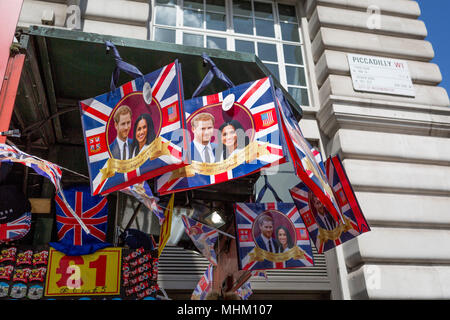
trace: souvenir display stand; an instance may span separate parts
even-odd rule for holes
[[[99,43],[114,60],[110,88],[77,99],[78,108],[70,110],[70,114],[78,112],[85,157],[74,153],[72,161],[87,166],[88,176],[66,168],[67,163],[57,163],[51,153],[44,159],[28,148],[18,148],[13,142],[24,142],[18,137],[10,137],[0,147],[0,299],[43,300],[115,300],[172,299],[158,283],[158,271],[162,252],[171,239],[184,237],[188,248],[201,254],[210,263],[197,286],[192,288],[192,299],[252,299],[252,289],[249,280],[253,277],[268,277],[265,270],[314,267],[313,245],[320,254],[370,230],[338,156],[331,156],[324,164],[320,152],[314,149],[303,136],[292,107],[292,99],[269,74],[238,83],[233,79],[234,71],[226,75],[206,53],[189,58],[202,61],[202,81],[194,84],[191,78],[192,67],[183,65],[175,54],[152,64],[155,68],[144,73],[127,61],[127,50],[120,53],[111,40]],[[274,168],[285,162],[292,162],[300,184],[289,190],[293,202],[282,202],[263,169]],[[135,222],[143,207],[159,224],[157,233],[144,233]],[[125,211],[119,200],[126,198],[136,204],[124,228],[118,228],[118,212]],[[25,132],[30,147],[31,132],[42,126],[45,131],[50,118]],[[260,202],[267,189],[273,192],[276,202]],[[38,196],[27,191],[30,183],[43,186]],[[264,179],[263,187],[256,197],[254,189],[257,179]],[[16,185],[21,173],[25,177],[24,192]],[[183,228],[181,234],[172,225],[177,218]],[[194,93],[185,98],[185,87]],[[180,215],[173,215],[180,207],[185,211]],[[61,135],[65,128],[57,127]]]

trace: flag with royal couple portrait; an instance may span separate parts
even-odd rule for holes
[[[313,148],[310,144],[304,137],[298,122],[293,115],[292,110],[287,100],[280,89],[276,90],[277,101],[282,119],[282,125],[287,144],[296,174],[324,205],[330,213],[332,218],[338,223],[342,218],[337,200],[327,179],[321,156],[319,152]]]
[[[263,168],[280,164],[286,162],[287,149],[280,122],[280,117],[275,97],[274,85],[270,76],[254,81],[235,86],[229,81],[227,90],[211,95],[196,97],[185,101],[184,107],[188,140],[188,151],[191,164],[160,176],[157,180],[157,190],[160,194],[164,194],[186,190],[205,187],[235,179],[257,172]],[[212,70],[224,76],[214,65]],[[210,64],[214,62],[208,60]]]
[[[134,79],[116,88],[112,85],[112,91],[79,102],[83,129],[85,148],[89,172],[92,195],[105,194],[122,189],[184,166],[188,164],[187,158],[183,154],[185,141],[184,132],[183,92],[181,70],[178,60],[146,75],[138,76]],[[117,52],[115,47],[116,61],[122,62]]]
[[[312,249],[309,236],[304,223],[296,207],[293,203],[285,203],[276,202],[272,203],[235,203],[235,212],[237,240],[240,270],[247,270],[282,269],[314,266]]]
[[[327,178],[339,205],[340,214],[343,218],[338,221],[335,221],[325,206],[304,182],[302,182],[290,189],[291,196],[306,226],[312,241],[316,247],[319,254],[325,252],[370,230],[370,228],[362,212],[350,183],[338,155],[328,158],[324,165],[326,169]]]

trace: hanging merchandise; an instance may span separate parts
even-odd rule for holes
[[[237,233],[237,239],[240,270],[279,269],[313,266],[313,256],[310,241],[307,230],[297,209],[293,203],[284,203],[282,201],[268,182],[265,175],[265,186],[261,190],[255,203],[238,203],[234,204]],[[267,188],[272,191],[277,202],[273,203],[259,203]]]
[[[174,194],[172,194],[168,203],[165,211],[164,214],[165,217],[162,224],[161,223],[158,250],[158,258],[159,258],[165,246],[169,239],[171,234],[172,220],[173,213],[174,199]]]
[[[200,279],[198,283],[191,296],[191,300],[205,300],[207,296],[212,290],[213,279],[214,267],[212,264],[209,264],[205,272]]]
[[[123,249],[122,256],[123,254],[122,269],[122,296],[126,299],[132,299],[136,300],[151,297],[156,297],[157,293],[160,289],[157,283],[158,269],[158,265],[157,250],[147,250],[142,247],[135,249]]]
[[[302,182],[289,190],[307,228],[309,234],[319,253],[325,252],[363,233],[370,231],[370,228],[360,208],[353,190],[342,165],[339,156],[332,156],[325,162],[327,178],[332,187],[340,209],[340,213],[343,218],[338,222],[334,220],[327,209],[311,190]]]
[[[89,186],[85,185],[71,187],[64,190],[67,200],[67,204],[63,202],[59,195],[55,195],[57,233],[58,237],[58,242],[50,242],[49,245],[67,255],[74,256],[89,254],[101,249],[113,245],[105,242],[106,239],[108,206],[106,197],[98,196],[91,196]],[[89,232],[82,229],[70,211],[69,205],[86,226]]]
[[[325,206],[331,214],[333,218],[336,222],[342,219],[337,201],[331,188],[327,180],[324,168],[320,164],[321,159],[319,154],[315,152],[303,135],[297,121],[293,115],[289,104],[280,89],[276,89],[276,94],[280,112],[283,118],[283,129],[296,174],[320,200]]]
[[[236,294],[243,300],[248,300],[248,299],[253,293],[250,281],[245,282],[241,287],[236,290]]]
[[[4,144],[0,144],[0,162],[13,163],[19,163],[33,169],[38,174],[50,180],[55,187],[57,194],[65,204],[73,217],[85,232],[89,231],[87,227],[77,214],[72,209],[68,204],[62,191],[61,184],[62,172],[59,166],[50,162],[28,154],[15,147]]]
[[[218,239],[219,233],[217,229],[208,226],[190,218],[185,215],[181,216],[187,234],[190,238],[194,244],[202,254],[209,262],[215,266],[217,266],[217,259],[216,254],[214,248],[215,244]]]
[[[162,194],[203,187],[231,180],[257,172],[263,168],[285,162],[287,152],[280,124],[273,83],[270,77],[236,86],[216,67],[214,62],[205,53],[201,57],[212,67],[194,94],[192,99],[185,101],[186,130],[190,134],[187,150],[190,154],[191,164],[163,175],[157,179],[157,191]],[[200,97],[196,97],[212,80],[214,75],[223,81],[229,89],[216,94]]]
[[[134,197],[143,204],[156,215],[159,220],[160,226],[164,220],[164,213],[162,208],[158,204],[159,199],[154,196],[147,182],[146,181],[139,183],[125,188],[119,191]]]
[[[31,224],[31,205],[29,201],[16,185],[0,185],[0,243],[18,240],[26,236],[30,230]]]
[[[186,145],[184,134],[183,90],[182,86],[180,65],[176,61],[144,76],[138,69],[122,60],[115,46],[111,42],[106,42],[107,49],[112,49],[117,63],[111,82],[111,91],[93,98],[80,101],[80,107],[86,153],[91,185],[91,190],[93,195],[110,193],[184,166],[188,164],[186,158],[183,154],[183,144]],[[116,88],[120,70],[125,71],[136,79]]]

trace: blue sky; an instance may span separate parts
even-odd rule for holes
[[[432,61],[440,67],[443,79],[440,85],[446,89],[450,96],[450,35],[449,37],[450,29],[450,0],[417,0],[421,9],[421,16],[418,18],[425,23],[428,33],[426,40],[430,41],[435,52],[435,57]]]

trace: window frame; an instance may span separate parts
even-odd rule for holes
[[[233,0],[224,0],[225,8],[224,12],[215,11],[206,9],[206,0],[203,0],[203,9],[188,9],[203,12],[202,28],[183,26],[184,0],[176,0],[176,21],[175,26],[156,24],[156,12],[157,0],[152,0],[152,17],[150,25],[151,30],[150,35],[150,40],[154,40],[156,28],[170,29],[175,31],[175,44],[183,44],[183,34],[186,33],[196,35],[201,35],[203,40],[203,47],[207,49],[207,37],[210,36],[226,39],[226,50],[235,51],[235,40],[240,40],[249,41],[254,43],[255,54],[258,56],[258,43],[267,43],[276,45],[277,58],[277,62],[274,62],[260,59],[265,64],[278,65],[278,79],[281,85],[288,91],[289,87],[301,89],[306,89],[307,95],[308,105],[303,105],[301,101],[298,101],[299,105],[306,108],[312,108],[313,104],[310,80],[305,52],[304,34],[302,31],[302,22],[299,13],[299,5],[281,1],[281,2],[269,0],[249,0],[251,4],[253,27],[253,35],[234,32],[234,23]],[[258,2],[271,4],[274,24],[274,37],[266,37],[256,35],[256,28],[255,21],[256,17],[254,9],[254,2]],[[295,11],[299,42],[287,40],[283,40],[282,35],[278,6],[279,4],[293,6]],[[208,12],[225,14],[226,31],[222,31],[206,28],[206,15]],[[306,80],[306,86],[292,84],[288,84],[286,67],[289,66],[303,68],[304,75]],[[302,58],[302,64],[293,64],[285,61],[283,45],[292,45],[300,47]],[[162,6],[174,6],[162,4]],[[295,24],[294,21],[289,23]],[[264,19],[269,21],[271,19]]]

